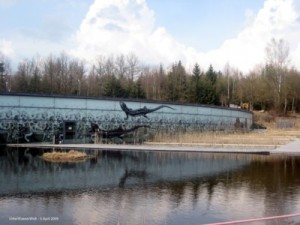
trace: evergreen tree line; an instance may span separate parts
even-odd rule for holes
[[[196,62],[194,66],[192,72],[188,72],[179,60],[166,69],[161,65],[157,68],[141,66],[137,57],[132,54],[115,57],[99,57],[93,65],[89,66],[81,60],[73,59],[64,54],[57,56],[51,55],[43,60],[33,59],[20,62],[15,72],[10,71],[9,63],[5,61],[0,65],[1,91],[30,93],[72,95],[95,97],[104,96],[108,97],[135,98],[176,102],[228,106],[232,104],[239,106],[246,102],[249,109],[264,110],[275,110],[279,112],[300,111],[300,72],[294,68],[289,68],[286,63],[287,59],[286,44],[283,40],[277,41],[273,39],[267,47],[267,60],[265,64],[254,69],[248,74],[242,74],[239,70],[226,65],[223,71],[215,71],[211,64],[207,71],[202,70]]]

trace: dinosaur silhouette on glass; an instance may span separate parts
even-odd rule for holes
[[[119,187],[124,188],[126,181],[126,180],[131,178],[140,179],[141,179],[144,183],[148,175],[146,171],[144,170],[127,170],[126,168],[124,175],[120,178]]]
[[[101,135],[102,138],[108,139],[117,137],[118,138],[122,139],[124,134],[129,133],[138,129],[139,128],[144,127],[146,127],[150,128],[150,126],[146,125],[141,125],[135,126],[129,129],[125,129],[120,125],[117,129],[107,130],[101,129],[97,124],[93,123],[91,123],[91,127],[93,132],[96,132]]]
[[[126,113],[126,118],[127,120],[129,116],[135,117],[138,116],[142,116],[146,118],[148,118],[146,114],[148,114],[156,111],[160,109],[165,107],[170,109],[175,110],[175,109],[166,105],[162,105],[152,109],[148,109],[145,105],[145,107],[133,110],[133,109],[127,107],[127,106],[124,102],[120,102],[120,106],[122,110]]]

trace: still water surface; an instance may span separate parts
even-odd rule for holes
[[[300,157],[233,154],[146,152],[103,151],[85,150],[90,154],[94,154],[96,158],[78,163],[52,163],[43,161],[40,157],[44,150],[30,149],[7,149],[0,150],[0,224],[65,224],[84,225],[88,224],[153,225],[161,225],[170,224],[175,225],[188,224],[192,225],[296,213],[300,212]],[[256,223],[251,224],[300,224],[300,217],[281,220]]]

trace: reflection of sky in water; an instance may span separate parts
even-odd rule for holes
[[[197,224],[262,217],[300,212],[300,177],[297,172],[300,162],[298,158],[266,156],[236,155],[208,154],[203,155],[170,153],[148,154],[133,153],[128,155],[115,155],[103,154],[97,163],[91,167],[98,170],[109,167],[111,171],[115,168],[127,166],[128,171],[142,167],[154,171],[154,167],[148,166],[148,162],[154,163],[160,172],[164,164],[171,166],[173,160],[178,165],[187,165],[182,162],[188,162],[192,164],[196,162],[200,164],[203,160],[219,162],[238,162],[238,166],[224,172],[200,175],[186,176],[187,172],[183,172],[185,167],[175,166],[181,172],[175,171],[170,178],[161,179],[129,177],[122,188],[117,185],[106,187],[90,188],[86,187],[74,190],[64,190],[56,192],[49,191],[32,194],[32,193],[13,195],[0,195],[0,220],[5,221],[9,224],[21,224],[17,222],[8,221],[9,216],[18,216],[22,217],[35,216],[55,216],[60,218],[57,223],[52,222],[48,224],[132,224]],[[58,169],[58,171],[71,170],[75,175],[84,171],[87,176],[91,170],[89,162]],[[292,218],[283,220],[254,224],[295,224],[300,222],[300,218]],[[173,179],[175,174],[183,174],[182,179]],[[107,177],[114,174],[107,171]],[[22,176],[22,171],[16,173]],[[119,178],[125,174],[120,173]],[[22,170],[27,167],[23,165]]]
[[[223,184],[220,184],[215,187],[215,193],[210,198],[207,189],[200,187],[195,198],[193,186],[186,185],[179,200],[168,188],[146,187],[148,188],[138,188],[97,192],[89,192],[48,196],[38,196],[27,198],[14,198],[1,200],[1,221],[7,220],[4,215],[15,216],[58,216],[60,219],[59,224],[76,224],[80,225],[89,224],[162,224],[200,224],[215,221],[223,221],[253,218],[275,215],[279,213],[291,213],[299,210],[299,196],[290,200],[287,208],[284,203],[283,206],[270,205],[266,204],[266,196],[262,193],[255,194],[247,187],[231,187],[225,189]],[[292,218],[287,220],[280,220],[280,224],[286,224],[282,222],[300,222],[299,218]]]

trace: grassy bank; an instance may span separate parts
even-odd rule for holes
[[[291,115],[288,117],[284,117],[267,112],[254,112],[254,122],[267,128],[263,130],[255,130],[248,132],[231,131],[229,132],[191,132],[179,133],[171,135],[164,135],[160,134],[156,135],[150,143],[153,144],[171,144],[194,145],[223,146],[237,145],[254,146],[277,146],[286,144],[291,141],[297,139],[295,138],[300,138],[300,115]]]

